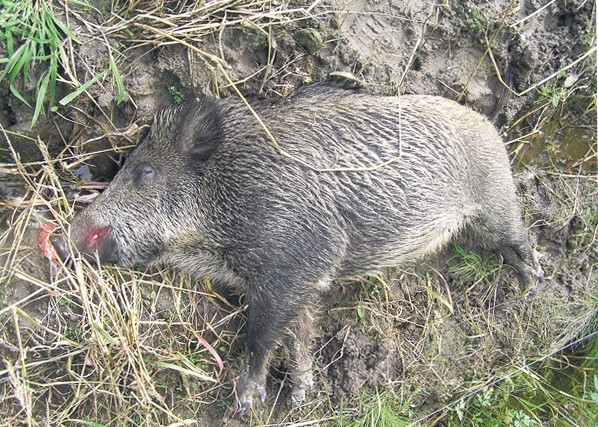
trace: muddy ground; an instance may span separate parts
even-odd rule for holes
[[[45,115],[30,129],[31,110],[12,96],[5,80],[0,85],[2,140],[1,162],[2,222],[0,294],[0,412],[7,415],[0,425],[77,425],[76,419],[111,425],[217,425],[333,424],[341,409],[347,418],[362,414],[370,396],[383,395],[396,403],[396,411],[412,423],[464,394],[554,351],[596,329],[598,284],[595,277],[598,216],[596,176],[596,80],[595,1],[392,2],[369,0],[316,2],[205,2],[203,9],[192,2],[130,3],[131,12],[105,1],[94,1],[91,8],[52,4],[81,42],[72,44],[71,75],[83,82],[109,68],[111,54],[116,59],[125,87],[121,103],[114,74],[109,73],[72,102]],[[283,342],[273,359],[267,400],[246,421],[231,421],[231,404],[242,351],[243,305],[235,297],[215,294],[206,278],[187,278],[168,272],[134,272],[83,264],[67,266],[45,259],[37,244],[41,224],[58,230],[117,172],[123,154],[141,139],[153,114],[160,108],[192,95],[239,96],[230,81],[243,93],[271,97],[285,97],[303,84],[326,79],[354,80],[368,91],[388,95],[411,93],[440,95],[455,99],[490,117],[509,144],[526,224],[547,276],[534,298],[523,297],[509,268],[490,256],[480,277],[465,277],[457,271],[462,260],[452,247],[415,269],[391,270],[387,275],[357,283],[340,283],[320,300],[314,355],[317,387],[300,409],[288,406],[287,354]],[[22,92],[32,97],[35,81],[20,83]],[[74,89],[61,83],[55,99],[60,99]],[[442,412],[424,421],[431,425],[442,419]],[[219,376],[218,357],[224,361],[224,372]]]

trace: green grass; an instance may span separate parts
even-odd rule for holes
[[[377,393],[372,395],[364,395],[362,404],[364,408],[363,413],[357,416],[349,416],[343,412],[342,401],[339,410],[339,417],[327,425],[338,427],[366,427],[370,426],[383,427],[400,427],[410,425],[410,420],[398,414],[405,409],[398,405],[390,395],[383,393]]]
[[[23,1],[3,1],[0,11],[0,42],[6,46],[6,55],[0,59],[3,69],[0,75],[0,82],[8,79],[10,91],[19,100],[34,110],[31,120],[31,127],[36,123],[46,104],[52,109],[54,105],[57,82],[66,79],[58,73],[63,68],[70,68],[69,61],[71,54],[67,39],[76,43],[80,43],[76,36],[56,14],[51,0]],[[93,77],[83,84],[75,80],[70,82],[77,89],[60,99],[59,103],[64,106],[72,101],[96,82],[110,73],[118,89],[118,103],[124,99],[124,84],[112,53],[109,48],[109,68]],[[36,81],[32,103],[26,92],[32,81]],[[75,5],[89,7],[84,1],[70,0]]]
[[[466,282],[478,283],[483,281],[488,282],[492,282],[497,275],[502,271],[502,263],[498,261],[495,257],[483,257],[475,253],[467,251],[458,244],[454,244],[453,247],[455,255],[454,259],[457,263],[449,268],[449,273]]]
[[[58,74],[59,64],[66,61],[68,57],[65,45],[62,41],[67,37],[78,42],[76,37],[67,26],[54,14],[50,1],[38,0],[40,1],[3,1],[3,7],[0,13],[0,39],[6,46],[6,57],[0,59],[0,64],[4,65],[0,80],[8,79],[10,89],[14,96],[27,105],[31,106],[26,97],[19,89],[19,81],[23,85],[27,84],[32,77],[36,79],[34,110],[32,125],[36,122],[43,109],[44,101],[46,100],[53,105]],[[42,64],[39,69],[44,70],[39,78],[32,75],[33,69],[37,64]]]

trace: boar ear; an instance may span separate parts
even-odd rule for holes
[[[217,100],[209,97],[196,98],[185,103],[181,121],[180,126],[182,149],[194,160],[201,160],[210,156],[220,143],[223,137],[223,112]]]

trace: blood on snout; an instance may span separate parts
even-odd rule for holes
[[[109,231],[110,227],[103,227],[99,228],[93,229],[85,235],[84,242],[85,248],[90,249],[96,249],[100,244],[102,239]]]

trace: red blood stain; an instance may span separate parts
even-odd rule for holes
[[[51,261],[57,259],[57,255],[53,246],[49,240],[51,234],[54,229],[51,225],[47,224],[40,225],[40,230],[38,238],[38,248],[41,250],[44,257]]]

